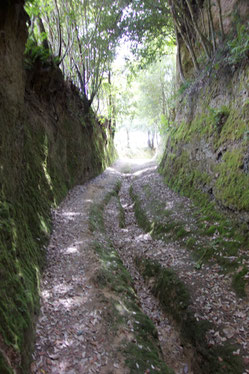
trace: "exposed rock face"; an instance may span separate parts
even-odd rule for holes
[[[1,1],[0,10],[0,216],[0,373],[29,373],[29,360],[32,344],[33,319],[39,308],[38,288],[39,280],[39,270],[44,262],[44,253],[43,246],[46,242],[50,229],[50,208],[62,199],[71,186],[85,181],[101,172],[107,163],[113,158],[114,152],[111,130],[99,125],[91,112],[86,117],[77,89],[69,83],[64,81],[61,72],[51,64],[43,64],[38,61],[25,68],[23,56],[27,34],[27,16],[23,8],[24,1],[20,0]]]
[[[242,22],[247,20],[248,18],[249,4],[247,0],[220,0],[222,12],[224,28],[225,33],[227,34],[232,31],[231,30],[232,26],[233,28],[234,17],[237,16],[241,19]],[[219,24],[219,14],[218,9],[217,0],[212,1],[212,10],[214,18],[214,28],[218,30]]]
[[[249,59],[245,57],[242,61],[234,64],[229,63],[225,60],[220,59],[210,65],[206,72],[202,72],[192,85],[186,90],[179,100],[173,126],[169,133],[167,144],[160,168],[168,183],[176,189],[190,196],[196,196],[203,200],[203,192],[222,207],[235,214],[245,222],[249,222],[249,175],[248,171],[249,147]],[[231,11],[237,10],[241,16],[240,23],[249,13],[249,5],[247,1],[223,1],[224,21],[227,31],[232,19]],[[185,56],[184,67],[188,67],[189,56]]]

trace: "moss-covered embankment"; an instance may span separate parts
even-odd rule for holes
[[[3,2],[0,7],[0,171],[0,373],[27,373],[32,343],[33,322],[39,308],[39,299],[38,295],[40,271],[44,262],[44,247],[50,232],[50,210],[63,198],[70,187],[78,183],[82,183],[102,171],[107,163],[113,159],[114,151],[111,132],[98,124],[91,113],[86,116],[79,96],[74,87],[65,83],[59,69],[37,62],[25,69],[23,55],[27,35],[26,18],[22,0],[15,0],[11,2]]]
[[[193,197],[203,204],[213,200],[228,211],[234,213],[245,222],[249,222],[249,69],[248,64],[245,60],[240,67],[226,64],[221,60],[209,67],[208,73],[204,74],[183,93],[178,103],[174,123],[169,132],[166,148],[160,167],[160,171],[165,177],[166,182],[177,191],[182,191],[185,195]]]

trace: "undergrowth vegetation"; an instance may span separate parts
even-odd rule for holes
[[[229,49],[229,54],[227,58],[227,62],[232,65],[240,63],[244,60],[249,58],[249,22],[243,24],[238,20],[237,19],[236,26],[236,32],[234,36],[234,37],[227,41],[227,45]]]

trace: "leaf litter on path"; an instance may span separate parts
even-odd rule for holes
[[[197,271],[188,250],[177,242],[166,243],[161,240],[154,240],[149,233],[145,233],[138,227],[133,213],[134,205],[129,195],[129,189],[131,182],[144,203],[148,201],[143,189],[145,182],[166,207],[173,209],[175,217],[180,218],[184,215],[186,231],[191,230],[195,223],[191,216],[191,203],[188,199],[178,196],[165,186],[162,179],[155,170],[155,164],[139,165],[132,166],[130,175],[122,175],[122,163],[117,163],[112,169],[83,186],[76,186],[53,214],[54,230],[47,251],[47,265],[41,284],[41,310],[37,325],[37,333],[31,373],[83,373],[130,373],[129,369],[124,364],[124,359],[112,342],[113,336],[105,317],[108,306],[103,301],[103,292],[92,280],[93,274],[97,273],[101,265],[93,249],[94,235],[90,232],[88,223],[90,206],[100,194],[104,194],[113,184],[113,178],[122,177],[123,185],[120,194],[121,203],[125,211],[126,226],[122,230],[119,226],[119,208],[115,199],[111,200],[105,211],[105,222],[109,235],[123,262],[133,277],[137,294],[144,312],[152,319],[158,330],[160,343],[166,363],[175,370],[176,374],[192,373],[192,352],[183,349],[178,331],[174,324],[165,314],[133,264],[134,255],[139,254],[157,260],[162,266],[174,268],[191,291],[193,307],[196,318],[210,320],[216,327],[207,333],[210,344],[221,344],[228,340],[236,343],[239,348],[232,353],[244,357],[245,364],[249,364],[249,330],[249,310],[248,301],[238,298],[231,289],[229,275],[221,274],[219,264],[206,265]],[[128,324],[124,330],[124,334],[133,337],[132,324]],[[137,176],[134,184],[133,175]]]

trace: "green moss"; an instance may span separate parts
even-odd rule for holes
[[[203,106],[203,111],[199,114],[190,122],[182,122],[170,135],[170,141],[171,151],[165,153],[159,169],[164,176],[167,183],[177,191],[182,192],[188,196],[199,195],[200,201],[204,195],[202,191],[207,190],[207,186],[212,186],[212,191],[216,199],[221,202],[224,206],[238,210],[248,210],[249,198],[249,193],[247,188],[249,177],[243,170],[243,160],[247,150],[248,140],[246,140],[246,135],[248,131],[248,125],[249,105],[246,101],[243,108],[229,107],[223,106],[216,108],[209,108],[207,105]],[[224,144],[240,141],[240,145],[231,151],[224,151],[221,162],[211,165],[209,174],[198,168],[202,168],[201,162],[194,161],[190,153],[191,147],[183,147],[188,142],[192,143],[192,148],[197,147],[200,141],[208,142],[210,147],[215,151]],[[215,179],[214,175],[219,175]]]
[[[133,190],[133,188],[131,184],[130,191],[130,195],[132,198],[134,202],[135,215],[139,225],[147,232],[148,232],[152,229],[151,224],[146,215],[144,211],[141,206],[141,204],[139,200],[135,194]]]
[[[163,374],[174,374],[173,370],[168,368],[161,360],[157,352],[149,343],[143,340],[142,344],[137,345],[137,344],[131,342],[126,346],[125,351],[126,357],[127,355],[126,363],[130,370],[130,374],[143,374],[147,372],[153,373],[157,373],[159,372]]]
[[[125,212],[123,207],[120,201],[120,199],[118,195],[118,192],[117,194],[117,201],[119,212],[119,227],[121,228],[125,228],[126,225],[125,220]],[[120,189],[121,187],[121,181],[120,183]]]
[[[182,311],[187,308],[190,302],[190,296],[188,291],[184,285],[179,279],[174,271],[170,269],[164,269],[156,262],[152,262],[151,260],[139,258],[136,259],[135,263],[139,270],[145,278],[149,278],[153,277],[156,281],[152,288],[153,292],[159,299],[165,310],[174,316],[177,321],[180,321],[183,312]]]
[[[248,106],[246,105],[241,109],[233,109],[231,110],[226,122],[221,131],[219,139],[217,139],[217,147],[221,146],[222,144],[227,142],[228,141],[234,141],[243,139],[245,134],[246,130],[248,130],[248,117],[247,117],[242,113],[246,113],[248,110]]]
[[[224,105],[218,108],[211,108],[206,105],[203,105],[203,111],[197,114],[195,118],[190,122],[186,123],[185,121],[181,122],[177,129],[172,133],[174,141],[172,142],[192,141],[194,136],[195,139],[199,139],[204,136],[208,136],[213,135],[215,136],[220,134],[229,116],[230,111],[228,107],[224,106]]]
[[[45,261],[45,254],[44,247],[47,243],[51,227],[50,212],[62,199],[73,184],[80,183],[101,171],[102,166],[99,161],[108,162],[112,156],[112,145],[107,146],[110,152],[108,158],[105,149],[103,139],[97,137],[96,143],[92,137],[89,127],[83,130],[81,125],[67,118],[71,116],[66,113],[64,122],[60,121],[55,137],[53,123],[51,129],[43,117],[37,111],[25,114],[25,122],[23,116],[16,121],[6,108],[0,114],[1,137],[0,142],[0,239],[0,334],[7,349],[12,350],[21,363],[18,372],[23,373],[28,373],[33,341],[33,320],[39,309],[39,277]],[[1,373],[9,370],[6,362],[1,359]],[[99,154],[94,153],[98,146]],[[94,123],[90,123],[92,128],[96,127]]]
[[[135,215],[138,223],[146,232],[150,232],[153,238],[161,239],[165,240],[173,237],[177,240],[181,240],[190,234],[186,231],[182,223],[170,219],[170,221],[168,220],[172,213],[170,210],[165,210],[161,203],[151,199],[147,190],[147,197],[150,201],[150,209],[153,215],[154,219],[150,221],[147,216],[146,212],[143,208],[140,200],[138,196],[134,192],[132,185],[130,188],[130,194],[134,202]],[[167,219],[167,221],[164,220]]]
[[[121,187],[121,182],[118,180],[112,190],[108,192],[105,196],[104,200],[100,203],[96,203],[92,204],[90,212],[89,221],[89,227],[92,232],[98,230],[102,232],[106,231],[105,230],[103,211],[105,207],[108,203],[112,197],[118,197],[118,194]]]
[[[38,311],[39,305],[38,290],[40,269],[43,264],[43,254],[39,247],[46,243],[50,229],[49,211],[53,201],[51,197],[51,190],[46,173],[42,165],[45,157],[44,149],[37,148],[37,153],[32,153],[32,147],[26,147],[23,156],[28,167],[22,174],[22,179],[19,186],[15,186],[15,196],[9,193],[8,181],[12,174],[7,175],[0,196],[0,224],[1,228],[0,241],[1,250],[0,259],[1,268],[0,273],[1,284],[0,295],[0,332],[6,345],[11,347],[22,360],[22,366],[20,370],[26,371],[29,364],[29,358],[33,317]],[[28,135],[27,141],[31,140]]]
[[[195,349],[195,357],[193,357],[194,364],[199,373],[207,374],[211,374],[215,373],[224,374],[228,373],[233,374],[243,374],[243,363],[241,358],[232,354],[236,347],[226,344],[222,346],[216,345],[210,348],[205,334],[212,328],[212,324],[205,320],[197,321],[191,309],[191,299],[187,288],[174,271],[164,268],[157,262],[137,257],[135,262],[138,269],[145,279],[153,284],[152,291],[158,298],[164,310],[172,316],[179,326],[181,333],[181,337],[184,345],[189,344]]]
[[[196,263],[194,268],[200,269],[204,263],[216,261],[222,268],[224,273],[233,272],[238,268],[242,260],[238,252],[239,248],[247,248],[248,242],[248,231],[247,227],[243,228],[225,217],[221,212],[217,210],[214,203],[210,203],[208,199],[204,199],[202,194],[196,196],[195,191],[193,195],[198,203],[198,207],[193,205],[189,218],[194,218],[194,225],[190,232],[185,230],[186,222],[180,222],[175,220],[172,213],[168,216],[164,216],[164,209],[160,209],[161,204],[147,188],[146,199],[150,203],[143,206],[140,199],[135,193],[132,187],[132,197],[135,204],[135,213],[137,221],[144,230],[151,233],[152,237],[168,242],[173,240],[192,250],[192,255]],[[184,212],[184,206],[178,205],[177,210]]]
[[[231,151],[226,152],[223,158],[223,162],[217,165],[217,172],[219,175],[216,181],[215,186],[215,195],[217,199],[221,201],[223,205],[233,209],[242,210],[249,210],[249,190],[247,187],[249,184],[249,175],[244,172],[241,168],[243,164],[243,158],[245,153],[245,149],[244,148],[240,149],[235,149]]]

